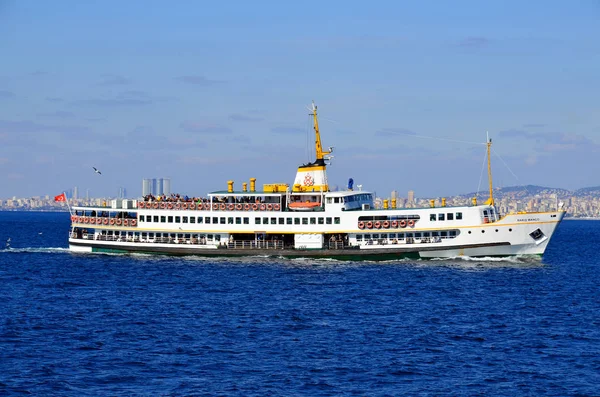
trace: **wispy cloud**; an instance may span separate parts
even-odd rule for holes
[[[103,86],[115,86],[126,85],[131,84],[131,80],[128,78],[123,76],[117,75],[107,74],[102,76],[102,80],[98,83],[98,85]]]
[[[187,132],[199,133],[208,134],[228,134],[233,133],[231,129],[225,126],[210,124],[199,123],[197,122],[185,121],[180,124],[181,129]]]
[[[84,132],[89,130],[87,127],[74,125],[53,125],[43,124],[31,121],[18,121],[0,120],[0,132],[9,133],[25,133],[48,132],[60,132],[75,133]]]
[[[38,115],[42,117],[57,118],[62,118],[62,119],[75,117],[75,114],[71,112],[65,111],[54,111],[56,112],[45,113],[41,113]]]
[[[527,131],[515,129],[511,130],[502,131],[498,134],[503,138],[512,139],[526,139],[535,141],[540,145],[536,149],[539,151],[551,152],[581,149],[592,150],[596,150],[600,148],[600,146],[590,139],[582,135],[577,134],[561,133],[527,132]]]
[[[277,126],[279,127],[275,127],[271,128],[271,132],[273,132],[279,134],[301,134],[305,132],[303,129],[295,127],[287,126]]]
[[[12,99],[16,97],[16,93],[15,95],[13,92],[2,90],[0,90],[0,99]]]
[[[487,38],[479,36],[472,36],[464,39],[459,42],[459,46],[461,47],[477,49],[488,47],[490,44],[490,40]]]
[[[233,114],[229,116],[230,120],[238,122],[257,122],[265,120],[262,118],[249,116],[238,114]]]
[[[110,98],[97,98],[78,100],[74,101],[73,104],[80,105],[85,105],[103,107],[137,106],[142,106],[152,104],[154,101],[148,94],[142,91],[127,91],[121,93],[114,97]]]
[[[222,81],[214,80],[209,79],[204,76],[196,75],[186,75],[188,76],[183,76],[175,77],[174,79],[181,82],[189,84],[197,85],[202,86],[210,86],[222,83]]]

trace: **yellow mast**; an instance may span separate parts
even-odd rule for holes
[[[490,153],[492,141],[489,137],[489,134],[487,137],[487,144],[486,142],[487,150],[487,163],[488,171],[489,193],[489,198],[486,202],[486,204],[494,206],[493,191],[492,175],[491,168],[491,158]]]
[[[315,143],[316,155],[316,159],[315,163],[320,165],[324,165],[324,155],[331,154],[331,150],[327,151],[323,151],[321,141],[318,123],[317,112],[317,108],[313,100],[312,105],[313,116],[314,122],[314,126],[316,139]]]

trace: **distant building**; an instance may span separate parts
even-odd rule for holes
[[[407,204],[410,205],[414,205],[415,203],[414,195],[414,191],[410,190],[408,192],[407,200]]]
[[[78,195],[78,188],[77,186],[73,188],[73,193],[72,198],[76,200],[79,198]]]
[[[151,194],[155,196],[159,196],[164,194],[166,195],[170,195],[171,191],[170,179],[164,178],[154,178],[150,179],[143,179],[142,188],[142,196],[145,196]]]

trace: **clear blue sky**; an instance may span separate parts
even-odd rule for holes
[[[410,188],[420,197],[443,196],[476,191],[484,158],[484,145],[486,130],[493,139],[495,186],[531,184],[572,189],[600,185],[598,158],[600,150],[600,1],[421,1],[336,1],[320,2],[250,1],[103,1],[99,2],[69,1],[0,0],[0,198],[56,194],[76,186],[94,196],[116,195],[122,185],[132,197],[141,194],[142,178],[169,177],[174,191],[196,195],[226,188],[227,179],[235,180],[236,188],[253,176],[261,183],[292,183],[297,165],[312,159],[313,139],[307,108],[313,98],[318,105],[324,146],[335,146],[333,165],[328,168],[329,184],[344,187],[348,178],[381,195],[395,189],[404,197]],[[93,173],[92,166],[100,168],[102,176]]]

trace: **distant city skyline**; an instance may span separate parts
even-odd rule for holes
[[[345,186],[350,176],[367,191],[415,190],[420,197],[450,196],[482,188],[486,183],[483,163],[487,131],[493,140],[494,186],[537,185],[569,189],[600,185],[596,170],[600,141],[600,114],[598,107],[600,56],[600,3],[593,1],[414,2],[380,1],[365,7],[364,1],[323,2],[315,9],[299,2],[182,2],[175,6],[158,1],[44,2],[10,1],[0,3],[0,41],[3,51],[0,78],[0,195],[35,196],[78,186],[78,195],[114,196],[123,187],[132,195],[141,195],[139,181],[151,175],[168,175],[178,191],[197,196],[226,188],[230,178],[237,186],[255,176],[257,183],[293,183],[296,167],[314,159],[314,136],[307,108],[313,98],[318,106],[323,146],[334,146],[333,163],[328,169],[329,185]]]

